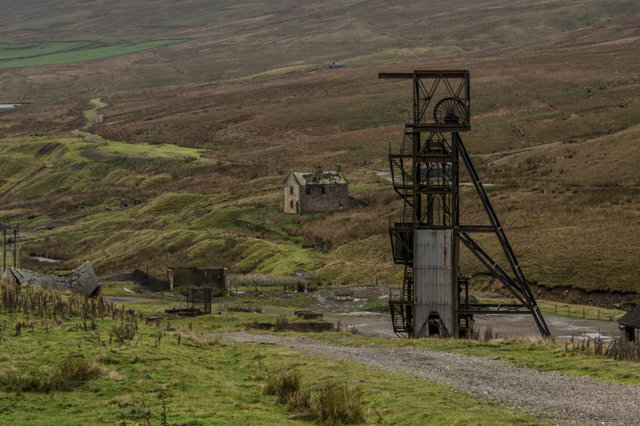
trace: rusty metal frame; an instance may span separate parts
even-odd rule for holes
[[[393,188],[404,200],[402,219],[390,222],[389,229],[394,261],[405,266],[402,290],[399,295],[390,296],[389,302],[394,330],[400,336],[415,337],[421,325],[415,324],[414,285],[414,248],[415,232],[420,229],[454,229],[454,253],[457,288],[455,295],[456,327],[463,321],[468,330],[470,320],[474,314],[531,314],[542,336],[549,337],[550,333],[518,261],[459,134],[470,130],[470,93],[469,72],[465,70],[417,70],[411,73],[381,73],[378,78],[389,79],[411,79],[413,92],[413,121],[405,124],[401,148],[395,151],[389,146],[389,158]],[[512,295],[519,303],[509,304],[470,304],[468,296],[468,279],[459,273],[459,248],[461,242]],[[487,225],[461,225],[459,218],[459,158],[467,170],[491,224]],[[446,95],[460,101],[465,107],[463,124],[438,123],[428,120],[429,107],[435,100],[434,95],[439,87],[444,87]],[[508,262],[511,275],[496,263],[468,234],[476,232],[495,233]],[[450,133],[450,139],[445,138],[445,133]],[[461,300],[463,290],[466,296]]]
[[[207,287],[187,287],[187,304],[188,308],[193,310],[200,309],[197,305],[202,305],[202,313],[211,313],[212,295],[211,288]],[[201,295],[201,301],[200,298]]]
[[[462,132],[470,130],[470,93],[469,70],[417,70],[411,73],[379,73],[379,79],[413,79],[413,121],[405,124],[407,128],[412,128],[414,132],[433,131]],[[464,103],[466,111],[465,125],[447,125],[439,124],[427,119],[427,113],[437,89],[442,86],[450,97],[459,99]],[[429,80],[428,84],[424,80]]]
[[[20,231],[16,228],[3,228],[2,231],[2,273],[9,267],[13,267],[15,268],[19,267],[19,254],[20,248],[19,244],[20,238]],[[7,258],[8,254],[11,254],[12,262],[13,264],[8,263]]]

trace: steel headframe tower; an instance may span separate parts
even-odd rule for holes
[[[396,334],[408,337],[423,337],[435,335],[446,337],[462,337],[469,331],[474,314],[531,314],[542,336],[548,337],[550,333],[513,251],[460,136],[461,132],[470,131],[470,95],[469,74],[468,70],[418,70],[411,73],[381,73],[378,78],[393,79],[410,79],[413,84],[413,116],[410,122],[405,124],[403,139],[399,147],[388,147],[393,188],[404,200],[402,216],[398,221],[390,221],[389,229],[394,262],[405,266],[401,294],[393,295],[389,300],[393,327]],[[513,304],[488,304],[470,303],[468,292],[469,278],[460,274],[459,259],[460,243],[466,247],[511,294],[517,302]],[[467,170],[491,225],[461,225],[459,211],[459,159]],[[479,232],[495,234],[508,262],[508,269],[503,269],[470,235]]]

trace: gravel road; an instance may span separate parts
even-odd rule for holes
[[[551,418],[562,423],[593,424],[640,424],[640,386],[635,386],[602,382],[586,377],[574,377],[555,372],[542,372],[527,368],[521,368],[500,360],[435,351],[424,348],[337,345],[305,338],[295,338],[237,332],[217,335],[237,342],[248,342],[283,345],[312,356],[350,361],[392,372],[404,374],[445,385],[464,393],[498,401],[502,404],[524,408],[536,416]]]

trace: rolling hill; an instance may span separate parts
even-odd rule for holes
[[[64,2],[51,0],[44,2],[0,2],[6,12],[0,19],[0,91],[3,102],[26,102],[15,110],[0,112],[0,202],[0,221],[21,227],[27,236],[23,252],[61,259],[63,270],[89,259],[103,275],[145,265],[158,275],[168,264],[224,265],[235,271],[287,275],[299,270],[339,283],[398,283],[401,271],[391,263],[386,218],[401,208],[386,178],[388,143],[398,143],[412,92],[406,83],[376,80],[378,71],[460,67],[471,71],[472,131],[463,136],[486,182],[491,183],[490,195],[529,277],[543,286],[638,293],[640,219],[639,128],[640,104],[640,5],[630,1],[607,5],[601,2],[461,1],[454,3],[392,1],[238,2]],[[343,166],[353,195],[369,203],[366,208],[329,214],[294,217],[280,213],[281,182],[290,170],[312,169],[317,164]],[[483,215],[469,187],[462,192],[465,221],[480,221]],[[106,103],[99,123],[87,123],[85,116],[94,97]],[[331,240],[333,248],[326,254],[312,249],[315,236]],[[325,64],[338,59],[348,67],[330,71]],[[481,269],[465,256],[463,265],[471,274]],[[24,266],[47,269],[25,256]]]

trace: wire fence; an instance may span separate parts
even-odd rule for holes
[[[544,312],[553,313],[557,315],[588,319],[604,321],[617,321],[623,314],[623,313],[592,307],[573,306],[565,304],[546,304],[540,307]]]

